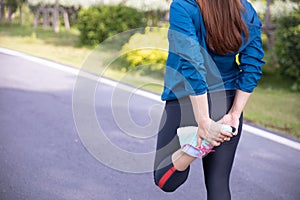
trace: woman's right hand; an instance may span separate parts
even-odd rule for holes
[[[198,143],[197,147],[201,147],[202,139],[205,139],[214,146],[219,146],[222,142],[226,141],[232,137],[232,134],[229,133],[223,130],[222,129],[222,124],[216,122],[210,119],[209,114],[209,109],[207,97],[207,93],[205,93],[201,95],[192,96],[191,94],[190,98],[193,108],[195,119],[198,125]]]
[[[200,147],[202,142],[202,138],[206,140],[214,146],[219,146],[222,142],[226,141],[226,138],[230,138],[234,135],[223,130],[222,129],[222,124],[218,123],[214,121],[209,118],[205,118],[207,119],[201,119],[198,123],[198,143],[197,147]]]

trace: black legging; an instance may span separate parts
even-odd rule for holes
[[[196,126],[192,106],[188,97],[177,100],[167,101],[165,107],[164,113],[161,120],[160,130],[158,134],[157,143],[157,150],[154,167],[154,179],[156,184],[165,192],[171,192],[175,190],[186,181],[189,173],[189,167],[184,171],[180,171],[176,170],[171,161],[171,155],[181,147],[176,133],[178,127],[189,126]],[[238,144],[242,129],[243,118],[241,115],[240,120],[239,132],[238,135],[223,143],[219,146],[214,148],[215,152],[210,153],[205,157],[203,159],[203,166],[208,200],[227,200],[231,199],[229,184],[229,180],[235,153]],[[222,118],[232,106],[235,94],[235,91],[227,91],[208,94],[208,99],[210,114],[211,118],[216,121]]]

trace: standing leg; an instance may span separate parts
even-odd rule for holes
[[[239,132],[237,136],[234,137],[229,141],[223,143],[219,146],[214,148],[215,152],[207,155],[203,160],[203,166],[205,178],[205,182],[207,191],[207,200],[230,200],[231,198],[229,182],[230,180],[230,175],[232,167],[237,146],[241,135],[242,127],[242,123],[243,121],[241,116],[240,121]]]
[[[229,182],[230,180],[230,175],[233,163],[236,150],[241,135],[242,129],[243,117],[241,114],[240,121],[237,136],[232,137],[230,141],[223,142],[220,146],[214,148],[215,152],[209,154],[203,158],[203,167],[204,171],[205,183],[207,191],[207,200],[230,200],[231,198]],[[235,91],[227,91],[225,92],[219,92],[210,94],[208,98],[210,109],[210,116],[213,120],[217,121],[221,119],[230,109],[233,103],[235,96]]]

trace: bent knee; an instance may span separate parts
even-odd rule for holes
[[[161,163],[160,164],[154,172],[154,177],[155,183],[162,191],[167,192],[173,192],[185,182],[187,178],[189,171],[189,167],[184,171],[177,171],[175,167],[173,165],[171,159],[171,157],[168,157]],[[168,165],[164,164],[167,163]]]
[[[155,177],[154,183],[155,181],[155,185],[163,191],[169,193],[173,192],[179,187],[175,187],[174,185],[167,184],[167,183],[163,185],[162,185],[158,182],[161,180],[157,180]]]

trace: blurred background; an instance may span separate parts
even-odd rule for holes
[[[168,48],[167,35],[170,0],[28,0],[0,0],[0,46],[34,55],[78,68],[84,66],[87,57],[101,44],[108,38],[122,32],[138,28],[137,31],[132,32],[129,37],[118,44],[114,50],[105,52],[106,56],[113,55],[116,51],[123,52],[105,72],[105,76],[117,80],[121,79],[129,84],[136,85],[143,83],[156,83],[143,88],[159,94],[162,89],[164,66],[167,56],[167,51],[163,50]],[[263,40],[266,64],[263,68],[264,74],[245,111],[245,121],[300,139],[300,100],[300,4],[300,0],[251,0],[252,4],[255,8],[263,24]],[[99,71],[98,65],[87,69],[94,73]],[[130,50],[140,46],[148,46],[152,49]],[[131,78],[122,79],[125,73]]]

